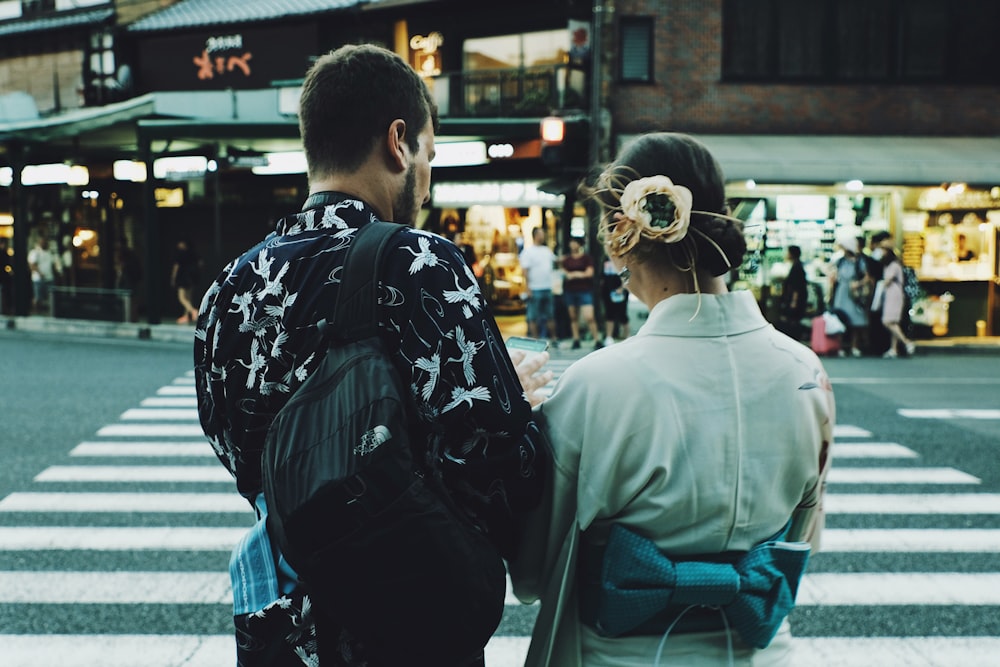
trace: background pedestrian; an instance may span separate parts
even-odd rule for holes
[[[552,286],[556,261],[556,256],[547,244],[545,228],[539,226],[532,230],[532,243],[520,253],[519,262],[525,275],[527,291],[524,295],[526,302],[526,317],[529,336],[556,339],[556,335]]]
[[[587,327],[593,341],[594,349],[603,347],[597,326],[594,310],[594,278],[595,274],[593,258],[585,252],[582,240],[573,236],[569,241],[569,253],[563,256],[560,262],[564,274],[563,291],[563,298],[567,308],[572,339],[572,349],[580,349],[581,343],[580,320],[582,319]]]

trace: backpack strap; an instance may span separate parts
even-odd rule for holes
[[[391,237],[406,226],[401,224],[379,221],[372,221],[359,227],[345,257],[337,299],[329,322],[324,320],[318,325],[322,333],[328,323],[333,337],[341,341],[357,340],[376,335],[378,330],[377,295],[379,272],[382,264],[385,246]]]

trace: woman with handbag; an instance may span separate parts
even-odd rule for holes
[[[874,285],[867,271],[865,256],[861,253],[858,238],[847,231],[837,236],[837,243],[843,254],[832,263],[832,267],[828,275],[832,295],[829,308],[848,326],[845,338],[850,343],[851,355],[855,357],[861,357],[868,324],[868,313]]]

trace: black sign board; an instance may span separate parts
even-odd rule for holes
[[[302,24],[297,26],[262,28],[248,28],[239,26],[219,27],[209,32],[203,31],[177,36],[148,38],[140,44],[139,66],[140,80],[145,87],[160,90],[268,89],[277,80],[302,79],[316,51],[316,30],[314,25]]]

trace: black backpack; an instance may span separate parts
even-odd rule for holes
[[[332,322],[322,327],[330,344],[324,360],[280,411],[267,432],[262,464],[269,534],[305,586],[315,609],[335,626],[345,627],[364,644],[370,666],[429,665],[466,665],[480,654],[502,619],[507,573],[498,551],[456,506],[444,486],[436,466],[436,450],[418,457],[411,445],[411,397],[378,336],[377,300],[378,274],[386,241],[403,225],[372,221],[360,227],[348,251]]]

